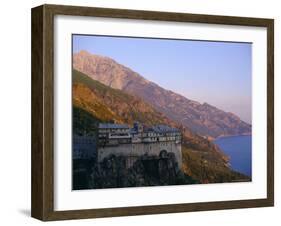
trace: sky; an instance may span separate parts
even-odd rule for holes
[[[74,53],[84,50],[94,54],[110,57],[119,63],[125,65],[149,80],[156,83],[166,89],[173,91],[193,100],[203,103],[205,102],[215,106],[225,111],[234,113],[246,122],[251,123],[252,73],[252,43],[219,42],[186,40],[152,39],[148,38],[113,37],[114,36],[73,35],[73,51]]]

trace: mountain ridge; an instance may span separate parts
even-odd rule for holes
[[[86,51],[81,51],[73,55],[73,68],[86,74],[93,79],[98,81],[112,88],[122,90],[132,95],[140,97],[146,102],[150,104],[158,111],[164,114],[169,118],[189,128],[194,132],[211,139],[223,136],[250,134],[251,132],[251,125],[243,121],[236,115],[230,112],[226,112],[218,108],[207,103],[200,104],[199,102],[191,100],[170,90],[164,89],[155,83],[148,80],[136,72],[108,57],[96,55],[90,53]]]

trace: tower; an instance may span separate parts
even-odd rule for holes
[[[134,128],[137,132],[138,133],[142,133],[143,131],[143,125],[142,124],[138,122],[134,122]]]

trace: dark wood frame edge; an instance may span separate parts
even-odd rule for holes
[[[106,217],[153,214],[170,213],[193,211],[213,210],[243,208],[273,206],[274,204],[274,19],[238,17],[206,15],[160,12],[117,9],[53,5],[42,5],[32,9],[32,45],[32,128],[32,165],[31,169],[32,175],[31,188],[32,186],[31,203],[31,216],[44,221],[74,219]],[[261,199],[230,201],[174,204],[168,205],[144,206],[116,208],[74,210],[64,211],[54,211],[53,173],[53,126],[54,124],[53,115],[53,25],[55,15],[67,15],[121,18],[151,20],[205,23],[218,24],[267,27],[267,96],[268,100],[267,107],[267,175],[267,199]]]

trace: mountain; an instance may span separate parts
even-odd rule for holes
[[[146,103],[141,99],[135,96],[125,93],[122,91],[117,89],[113,89],[97,81],[92,79],[84,74],[74,70],[73,73],[73,102],[74,106],[81,108],[93,115],[96,118],[104,122],[113,121],[117,123],[125,123],[131,125],[136,121],[144,123],[148,126],[151,126],[157,124],[168,124],[173,126],[177,125],[170,120],[161,113],[155,110],[150,104]]]
[[[180,124],[191,129],[194,132],[200,135],[212,138],[216,138],[220,136],[251,134],[251,125],[243,121],[237,116],[232,113],[225,112],[207,103],[201,104],[169,90],[163,88],[152,82],[147,80],[139,74],[107,57],[91,54],[86,51],[81,51],[73,55],[73,68],[86,74],[93,79],[113,88],[125,91],[125,92],[141,98],[146,102],[150,104],[158,111],[162,113],[167,117]]]
[[[97,127],[99,122],[109,122],[114,121],[118,123],[124,123],[132,125],[134,121],[138,121],[146,126],[158,124],[164,124],[181,129],[182,135],[182,145],[183,163],[182,171],[186,176],[191,178],[190,181],[194,180],[203,183],[220,182],[224,182],[243,179],[248,179],[247,177],[231,170],[228,166],[228,157],[214,144],[210,141],[194,133],[187,127],[185,127],[167,117],[162,113],[156,110],[151,104],[147,103],[142,99],[138,97],[117,89],[112,88],[101,83],[80,72],[73,70],[73,84],[72,89],[73,97],[73,134],[80,135],[89,134],[96,135]]]
[[[199,150],[207,150],[212,149],[217,152],[219,152],[217,147],[213,143],[194,133],[187,127],[185,127],[167,117],[162,113],[158,111],[151,105],[140,98],[117,89],[112,88],[101,83],[78,71],[73,70],[73,84],[72,88],[73,98],[73,106],[77,108],[81,109],[90,114],[96,119],[102,122],[108,122],[112,121],[116,123],[124,123],[132,126],[135,121],[137,121],[147,126],[152,126],[156,124],[164,124],[181,129],[184,135],[186,143]]]

